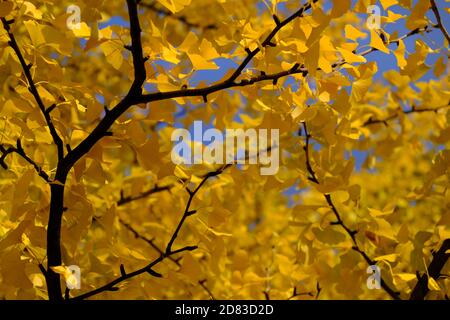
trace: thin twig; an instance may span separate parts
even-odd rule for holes
[[[2,153],[0,157],[0,165],[6,170],[8,167],[5,161],[6,156],[11,153],[15,153],[22,157],[23,159],[33,166],[38,175],[43,178],[46,182],[50,182],[50,179],[48,174],[43,170],[41,166],[40,166],[26,154],[21,144],[21,142],[19,138],[17,141],[16,147],[10,146],[6,149],[4,145],[0,145],[0,152]]]
[[[401,110],[400,113],[407,114],[417,113],[430,112],[438,112],[439,110],[448,108],[450,106],[450,102],[446,105],[435,108],[421,108],[419,109],[413,106],[411,109],[407,110]],[[364,126],[368,126],[381,123],[388,125],[388,122],[395,119],[399,116],[399,113],[395,113],[397,114],[390,115],[385,118],[381,119],[378,119],[370,117],[363,125]]]
[[[58,134],[50,116],[50,112],[48,112],[52,110],[52,105],[47,109],[44,104],[42,100],[35,84],[32,77],[30,70],[32,66],[31,64],[27,64],[22,54],[13,34],[11,33],[10,24],[14,21],[8,21],[4,18],[0,18],[7,33],[9,38],[8,44],[13,50],[16,54],[19,60],[28,83],[28,88],[30,92],[33,96],[36,101],[41,112],[45,119],[47,125],[49,129],[50,133],[57,148],[58,159],[63,159],[64,155],[64,151],[63,142],[61,138]]]
[[[164,191],[169,191],[173,186],[174,185],[169,185],[161,187],[160,187],[156,185],[155,186],[135,196],[123,196],[123,194],[121,191],[121,196],[117,203],[118,206],[121,206],[131,202],[145,198],[153,194],[158,193]]]
[[[430,0],[431,7],[434,14],[436,18],[438,27],[439,27],[445,37],[447,41],[447,44],[450,44],[450,38],[449,34],[446,29],[442,22],[442,18],[441,17],[435,1],[436,0]]]
[[[370,259],[368,255],[359,246],[356,239],[356,235],[357,231],[351,229],[347,226],[343,220],[332,199],[330,194],[324,194],[327,203],[336,217],[336,221],[331,222],[331,225],[338,225],[342,227],[351,239],[353,243],[352,249],[360,254],[364,259],[368,265],[375,265],[377,261]],[[311,161],[309,153],[311,136],[308,131],[307,126],[305,122],[302,123],[305,135],[305,144],[304,148],[306,156],[306,162],[307,170],[309,175],[308,179],[316,184],[320,184],[320,183],[314,170],[312,167]],[[399,293],[392,290],[381,277],[380,285],[394,300],[400,300]]]

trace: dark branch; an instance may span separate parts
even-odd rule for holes
[[[172,185],[171,185],[160,187],[156,185],[148,190],[143,192],[138,195],[134,196],[130,196],[124,197],[122,192],[121,191],[121,196],[117,203],[118,207],[119,206],[138,200],[145,198],[153,194],[158,193],[164,191],[168,191],[174,186]]]
[[[50,179],[48,174],[43,170],[41,166],[40,166],[26,154],[21,144],[21,142],[18,138],[16,147],[11,146],[7,148],[6,148],[2,145],[0,145],[0,152],[2,153],[0,157],[0,165],[6,170],[8,167],[5,162],[5,159],[9,153],[15,153],[22,157],[23,159],[33,166],[38,175],[43,178],[46,182],[50,182]]]
[[[352,249],[360,254],[364,259],[368,265],[374,265],[377,263],[375,261],[369,258],[369,257],[359,246],[356,239],[356,235],[357,231],[351,229],[345,224],[330,195],[331,194],[324,194],[325,199],[327,203],[336,217],[336,221],[332,222],[331,225],[338,225],[342,227],[351,239],[353,243]],[[310,176],[308,179],[316,184],[320,184],[319,180],[312,166],[310,157],[309,153],[311,136],[308,131],[307,126],[305,122],[302,122],[305,135],[305,144],[304,151],[305,149],[307,171]],[[391,289],[385,281],[381,277],[381,286],[392,298],[396,300],[400,300],[399,293]]]
[[[127,228],[135,237],[135,238],[140,239],[148,243],[153,249],[157,251],[160,255],[163,254],[163,250],[158,247],[154,242],[154,238],[150,239],[144,236],[131,226],[130,224],[126,223],[123,219],[119,218],[119,222]],[[203,278],[203,280],[198,281],[199,285],[207,292],[210,297],[211,300],[215,300],[215,297],[206,285],[207,280]],[[179,261],[179,259],[176,259],[169,255],[168,259],[172,261],[177,267],[181,267],[181,265]],[[122,276],[126,275],[126,273],[123,265],[121,265],[120,268],[121,274]]]
[[[235,70],[232,75],[222,82],[208,87],[195,89],[185,89],[163,93],[159,92],[143,95],[140,100],[141,103],[145,103],[179,97],[186,97],[199,96],[205,98],[208,94],[225,89],[234,87],[251,85],[255,83],[264,81],[271,80],[275,83],[279,78],[296,73],[307,73],[307,69],[299,70],[290,70],[269,75],[264,74],[250,79],[246,79],[236,82],[236,80],[251,61],[261,50],[259,46],[253,50],[246,48],[247,56]],[[272,41],[275,36],[282,28],[295,19],[304,16],[302,15],[313,6],[311,5],[319,0],[313,0],[303,5],[298,11],[297,11],[284,20],[279,22],[265,39],[261,43],[261,47],[276,46]]]
[[[418,281],[411,294],[410,300],[424,300],[426,296],[429,291],[428,286],[428,277],[438,280],[441,275],[441,271],[450,257],[450,252],[446,252],[450,250],[450,239],[445,239],[441,247],[437,252],[433,253],[433,258],[431,262],[428,267],[428,274],[426,273],[419,277]]]
[[[210,290],[206,285],[207,280],[205,279],[198,281],[199,284],[206,292],[210,297],[211,300],[216,300],[216,299],[213,294]]]
[[[399,112],[388,116],[386,118],[380,119],[375,119],[371,117],[362,125],[364,126],[368,126],[381,123],[387,125],[389,121],[396,119],[400,113],[407,114],[417,113],[430,112],[438,112],[439,110],[449,108],[450,104],[449,102],[447,105],[435,108],[421,108],[419,109],[413,106],[411,109],[407,110],[399,110]]]
[[[135,238],[140,239],[146,242],[155,250],[161,255],[163,255],[164,251],[159,248],[154,242],[155,240],[154,238],[150,239],[144,236],[128,223],[123,220],[124,219],[119,218],[119,222],[135,236]],[[178,266],[180,266],[180,264],[177,259],[174,258],[170,256],[168,258]]]
[[[50,133],[57,148],[58,159],[63,159],[64,155],[64,148],[62,140],[58,134],[50,116],[50,111],[53,109],[51,105],[47,110],[41,98],[33,80],[32,76],[30,72],[31,64],[27,64],[22,54],[13,34],[10,29],[10,24],[5,18],[1,18],[1,20],[10,40],[9,39],[8,45],[13,49],[17,56],[19,60],[28,83],[28,88],[31,94],[32,94],[38,105],[49,129]]]
[[[449,34],[446,29],[442,22],[442,18],[441,17],[435,1],[436,0],[430,0],[431,7],[434,14],[437,20],[437,24],[440,30],[441,30],[447,41],[447,45],[449,45],[450,43],[450,38]]]
[[[229,88],[246,86],[265,81],[273,81],[275,84],[280,78],[295,74],[303,74],[304,77],[308,74],[308,70],[302,66],[295,65],[289,70],[271,74],[267,74],[263,71],[257,76],[247,79],[236,81],[236,79],[254,56],[259,50],[259,48],[252,51],[247,52],[247,57],[234,72],[231,76],[223,81],[204,88],[185,89],[163,92],[156,92],[148,94],[137,94],[131,90],[124,99],[120,102],[104,117],[93,131],[71,152],[67,155],[67,159],[64,166],[67,171],[83,156],[104,136],[104,132],[108,130],[113,123],[117,119],[129,108],[134,105],[142,103],[147,103],[175,98],[188,97],[201,97],[205,100],[209,94]],[[311,4],[305,4],[302,8],[288,18],[279,23],[264,41],[267,47],[277,32],[285,25],[297,17],[302,17],[304,12],[310,8]],[[415,30],[398,39],[391,42],[392,43],[427,29],[428,27]],[[376,50],[370,50],[360,55],[366,55]],[[344,64],[346,61],[333,65],[336,67]]]
[[[133,57],[134,79],[130,92],[133,94],[141,95],[142,91],[142,86],[146,78],[145,62],[146,60],[143,55],[143,52],[141,40],[141,29],[139,21],[137,4],[137,0],[127,0],[128,11],[129,15],[130,25],[130,34],[132,42],[130,49]]]
[[[193,191],[191,191],[187,189],[189,192],[189,196],[183,215],[178,224],[170,240],[169,241],[165,250],[165,254],[168,255],[172,253],[172,247],[175,241],[178,236],[179,232],[185,221],[188,217],[192,215],[191,212],[190,207],[195,196],[200,189],[212,175],[207,174]]]
[[[257,76],[252,77],[249,79],[243,79],[239,81],[235,81],[246,66],[260,49],[258,48],[253,51],[247,49],[247,57],[230,77],[221,82],[202,88],[186,89],[163,92],[157,92],[143,95],[139,99],[139,103],[145,103],[183,97],[204,97],[215,92],[236,87],[240,87],[252,85],[259,82],[272,81],[275,86],[279,79],[288,76],[295,74],[302,74],[305,78],[309,72],[304,66],[297,63],[290,69],[285,71],[269,74],[262,72]],[[398,44],[399,41],[424,31],[430,31],[430,25],[423,28],[418,28],[390,42],[389,44]],[[347,63],[345,59],[332,65],[333,69],[335,69]],[[378,49],[371,48],[359,54],[365,56],[373,52],[378,51]],[[282,22],[284,22],[297,15],[302,16],[304,11],[308,9],[301,9],[293,15]],[[308,4],[302,8],[309,8]],[[283,26],[286,24],[281,24],[278,26]],[[272,39],[270,36],[266,39]],[[275,30],[280,30],[276,28]]]
[[[297,297],[304,296],[308,296],[313,297],[316,295],[312,292],[299,292],[297,291],[297,287],[294,286],[292,294],[287,300],[291,300]]]
[[[176,250],[172,250],[172,247],[185,221],[193,213],[190,209],[193,199],[200,189],[210,177],[218,176],[223,171],[223,167],[206,175],[196,188],[194,191],[190,191],[188,200],[182,217],[168,243],[164,252],[155,246],[152,240],[142,236],[133,228],[128,224],[122,221],[121,223],[126,226],[129,230],[133,232],[135,236],[144,240],[160,253],[160,256],[144,267],[130,273],[125,273],[121,269],[121,276],[99,288],[76,297],[72,299],[82,300],[103,292],[108,291],[116,290],[116,285],[124,281],[144,273],[150,273],[151,275],[159,277],[159,273],[155,272],[152,268],[166,259],[183,252],[196,250],[198,246],[185,246]],[[178,265],[178,261],[174,262]]]

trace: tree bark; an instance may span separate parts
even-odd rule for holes
[[[58,266],[62,264],[61,251],[61,231],[62,217],[64,210],[64,184],[66,179],[64,177],[63,181],[57,180],[58,184],[51,184],[51,195],[49,216],[47,234],[47,253],[48,265],[46,279],[49,300],[63,300],[61,288],[60,275],[51,269],[52,266]]]

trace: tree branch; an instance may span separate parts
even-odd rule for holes
[[[299,292],[298,293],[296,285],[295,287],[294,285],[293,292],[289,298],[286,300],[291,300],[297,297],[303,296],[307,296],[314,297],[318,294],[319,291],[318,291],[315,293],[311,291],[307,292]]]
[[[442,22],[442,18],[441,17],[435,1],[436,0],[430,0],[431,7],[434,14],[436,18],[438,27],[439,27],[446,39],[448,44],[450,44],[450,38],[449,34],[446,29]]]
[[[297,63],[290,69],[285,71],[269,74],[262,71],[260,75],[238,81],[236,79],[245,67],[256,54],[259,50],[259,47],[253,51],[249,51],[247,57],[230,77],[221,82],[203,88],[185,89],[162,92],[156,92],[142,95],[139,99],[139,103],[146,103],[158,101],[175,98],[188,97],[206,97],[210,94],[226,89],[237,87],[242,87],[252,85],[256,83],[267,81],[272,81],[275,85],[280,78],[281,78],[295,74],[302,74],[305,78],[309,72],[304,66]],[[389,44],[398,44],[399,41],[424,31],[430,31],[431,28],[436,26],[427,26],[423,28],[418,28],[390,42]],[[360,53],[362,57],[379,50],[375,48],[371,48]],[[345,60],[332,64],[333,70],[347,63]],[[303,14],[302,9],[299,9],[292,17],[301,12],[300,17]],[[273,38],[265,38],[269,40]],[[289,19],[289,18],[283,21],[284,22]],[[321,70],[319,67],[317,70]]]
[[[123,219],[119,218],[119,222],[135,236],[135,238],[140,239],[146,242],[155,250],[160,254],[164,254],[163,250],[158,247],[154,242],[154,238],[150,239],[144,236],[135,229],[129,224],[124,221]],[[202,279],[204,280],[199,280],[198,283],[208,294],[210,296],[211,300],[215,300],[215,297],[206,285],[207,279]],[[168,259],[172,261],[177,267],[181,267],[181,265],[179,261],[181,259],[176,259],[172,257],[174,256],[169,256]],[[126,272],[121,272],[124,273]]]
[[[16,54],[19,60],[28,83],[28,89],[35,99],[45,119],[46,123],[48,127],[54,143],[57,148],[58,159],[63,159],[64,155],[64,151],[63,142],[57,132],[50,115],[50,112],[54,106],[50,106],[47,110],[41,98],[33,80],[30,71],[32,65],[26,63],[14,36],[11,31],[10,28],[11,21],[7,21],[5,18],[1,18],[2,24],[8,35],[9,39],[8,44],[13,50]]]
[[[450,239],[445,239],[440,248],[437,252],[433,253],[433,258],[431,262],[428,267],[428,274],[426,273],[419,277],[418,281],[413,290],[410,297],[410,300],[424,300],[426,296],[429,291],[428,286],[428,277],[438,280],[441,274],[441,271],[450,257],[450,252],[446,252],[450,250]]]
[[[158,193],[164,191],[169,191],[173,186],[174,185],[169,185],[161,187],[160,187],[156,185],[155,186],[135,196],[128,196],[124,197],[122,191],[120,197],[121,198],[117,201],[117,205],[120,206],[124,205],[131,202],[145,198],[153,194]]]
[[[364,259],[368,265],[375,265],[376,261],[372,260],[359,246],[356,239],[356,235],[357,231],[351,229],[345,224],[330,195],[331,194],[324,194],[325,199],[327,203],[336,217],[336,221],[332,222],[331,225],[338,225],[342,227],[347,234],[351,239],[353,243],[352,249],[360,254]],[[312,167],[309,153],[311,136],[308,131],[306,123],[302,122],[303,127],[305,135],[305,144],[304,148],[306,157],[306,165],[309,175],[308,179],[316,184],[320,184],[315,172]],[[381,277],[381,287],[395,300],[400,300],[399,293],[392,290]]]
[[[134,271],[130,273],[123,272],[124,270],[121,271],[121,276],[103,286],[96,289],[80,295],[69,300],[82,300],[93,296],[106,291],[117,291],[118,289],[116,285],[124,281],[137,276],[144,273],[148,273],[153,276],[160,277],[161,275],[155,272],[152,268],[163,261],[167,258],[175,254],[180,253],[186,251],[192,251],[196,249],[196,246],[186,246],[176,251],[172,252],[168,255],[161,255],[150,263],[142,268]]]
[[[134,76],[134,80],[131,88],[130,93],[138,95],[142,94],[142,86],[146,78],[145,62],[148,58],[144,58],[141,40],[141,29],[139,21],[138,12],[138,7],[137,9],[138,1],[136,0],[127,0],[128,11],[129,15],[130,25],[130,34],[132,42],[131,47],[128,47],[132,54],[133,58]]]
[[[203,288],[210,297],[210,300],[216,300],[216,299],[213,294],[210,290],[206,285],[207,280],[205,279],[203,279],[198,281],[199,285]]]
[[[206,182],[210,177],[216,176],[223,172],[222,168],[215,171],[208,173],[202,180],[196,188],[192,192],[188,187],[186,189],[189,195],[188,201],[187,201],[183,215],[166,247],[165,252],[166,256],[172,252],[172,247],[175,241],[178,236],[180,230],[186,219],[190,216],[196,213],[196,211],[190,211],[190,207],[195,196],[200,189]]]
[[[133,227],[128,223],[126,222],[121,218],[119,218],[119,222],[135,236],[135,238],[140,239],[146,242],[155,250],[161,255],[163,255],[164,251],[159,248],[154,242],[155,238],[150,239],[146,237],[141,234]],[[168,259],[175,263],[177,266],[181,266],[178,260],[173,258],[172,256],[169,256]]]
[[[407,114],[417,113],[430,112],[436,112],[442,109],[447,109],[450,105],[450,103],[446,104],[448,105],[438,107],[436,108],[422,108],[418,109],[414,106],[412,106],[412,108],[408,110],[400,110],[400,113]],[[368,126],[376,124],[381,123],[388,125],[388,122],[397,118],[398,117],[398,113],[391,115],[383,119],[375,119],[371,117],[362,125],[364,126]]]
[[[182,97],[202,96],[206,102],[207,98],[207,95],[220,90],[234,87],[251,85],[257,82],[271,80],[275,83],[280,78],[291,74],[308,72],[303,67],[302,71],[298,69],[299,65],[295,64],[291,70],[281,72],[267,75],[263,72],[260,76],[254,77],[248,80],[244,79],[238,82],[236,80],[251,61],[261,50],[259,46],[253,50],[246,48],[247,56],[234,71],[232,75],[222,82],[208,87],[195,89],[187,89],[165,92],[159,92],[143,95],[140,100],[140,103],[145,103],[173,98]],[[312,3],[315,3],[319,0],[313,0],[303,5],[299,10],[298,10],[283,21],[277,21],[275,26],[266,38],[262,42],[260,47],[276,46],[272,41],[275,36],[282,28],[295,19],[303,16],[304,13],[312,7]]]
[[[186,246],[176,250],[172,250],[172,247],[184,223],[188,217],[196,213],[196,211],[190,209],[193,199],[200,189],[210,177],[216,176],[223,172],[222,168],[217,170],[206,175],[193,192],[187,189],[189,196],[183,215],[169,241],[165,250],[163,251],[158,248],[158,252],[160,252],[160,256],[144,267],[130,273],[122,272],[121,270],[121,276],[99,288],[76,297],[71,299],[81,300],[106,291],[116,291],[117,289],[116,285],[126,280],[147,272],[155,276],[155,272],[151,269],[164,260],[182,252],[195,250],[198,246]],[[153,240],[141,237],[138,232],[128,225],[127,228],[140,238],[146,241],[154,248],[155,248]]]
[[[5,162],[5,159],[9,153],[15,153],[22,157],[22,158],[34,167],[39,176],[43,178],[47,183],[51,181],[48,174],[43,170],[41,166],[40,166],[26,154],[21,144],[20,138],[19,140],[18,138],[16,147],[11,146],[7,148],[6,148],[2,145],[0,145],[0,151],[2,154],[0,157],[0,165],[6,170],[8,167]]]

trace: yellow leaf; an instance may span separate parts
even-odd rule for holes
[[[389,54],[390,52],[389,50],[383,42],[379,35],[378,34],[374,29],[371,29],[371,37],[370,46],[383,52]]]
[[[428,289],[432,291],[440,291],[441,289],[437,282],[436,281],[436,280],[431,277],[429,277],[428,280]]]
[[[64,186],[64,184],[58,180],[54,180],[50,182],[49,183],[49,184],[60,185],[60,186]]]
[[[204,221],[199,218],[196,219],[206,228],[206,229],[215,235],[221,237],[219,236],[232,237],[233,235],[229,233],[225,233],[219,232],[208,226]]]
[[[32,20],[28,20],[23,22],[30,36],[32,42],[35,47],[37,47],[45,43],[46,43],[45,37],[44,36],[42,32],[42,26],[36,22]]]
[[[0,2],[0,17],[4,17],[8,15],[12,10],[14,5],[13,2],[7,1],[3,1],[5,2]]]
[[[115,69],[119,70],[123,62],[123,57],[122,53],[123,49],[123,46],[120,41],[116,40],[111,40],[101,44],[100,47],[105,55],[106,59]]]
[[[201,279],[202,275],[201,268],[199,264],[195,258],[189,253],[185,253],[187,254],[183,255],[182,264],[180,272],[187,276],[188,277],[195,282],[196,282]]]
[[[425,26],[428,23],[425,14],[428,11],[430,4],[429,0],[418,0],[415,6],[414,7],[406,20],[406,27],[411,30]]]
[[[351,0],[333,0],[333,9],[332,7],[331,17],[339,17],[348,12],[350,12],[349,11],[351,4]]]
[[[190,179],[190,175],[179,165],[176,165],[175,169],[174,170],[174,175],[179,178],[184,180],[188,180]]]
[[[345,34],[346,38],[351,40],[355,41],[359,38],[365,38],[366,36],[366,34],[362,32],[357,29],[352,25],[349,24],[345,26]]]
[[[51,266],[50,268],[56,273],[61,274],[65,274],[66,271],[66,267],[64,266]]]
[[[394,52],[394,54],[397,60],[397,63],[400,69],[404,68],[407,64],[407,62],[404,56],[405,55],[405,51],[406,49],[404,44],[402,40],[399,40],[398,47]]]
[[[376,261],[382,261],[395,262],[398,256],[398,254],[390,254],[386,255],[380,256],[374,259]]]
[[[444,62],[444,56],[440,56],[442,57],[439,57],[435,64],[434,73],[437,76],[435,77],[439,77],[446,71],[447,67],[447,66]]]
[[[416,275],[415,274],[407,273],[400,273],[395,275],[396,276],[402,280],[407,282],[412,280],[416,279]]]
[[[377,209],[369,208],[368,209],[371,216],[376,217],[387,215],[389,215],[393,213],[394,209],[388,210],[384,210],[382,211]]]
[[[356,63],[360,62],[362,63],[367,61],[363,56],[357,55],[352,52],[352,51],[342,48],[339,47],[337,48],[339,52],[343,57],[346,62],[351,64],[352,63]]]
[[[398,0],[380,0],[382,6],[384,10],[386,10],[390,7],[397,4],[398,2]]]

